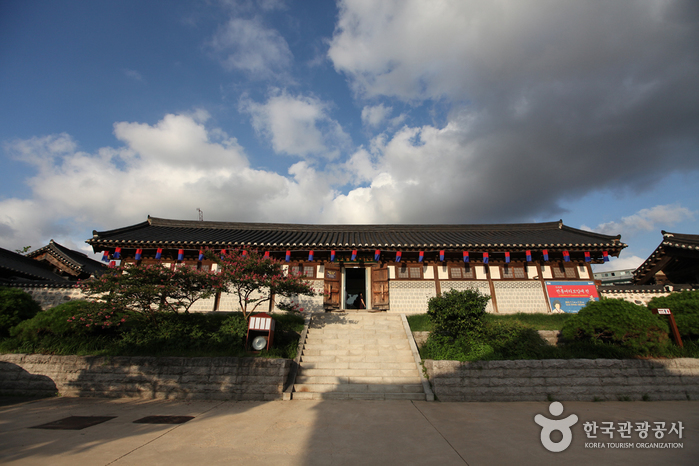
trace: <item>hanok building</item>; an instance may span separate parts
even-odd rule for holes
[[[314,311],[356,309],[361,293],[367,309],[406,313],[425,313],[429,299],[448,290],[476,289],[490,296],[488,312],[551,312],[550,283],[567,283],[572,290],[596,294],[591,266],[619,253],[625,246],[618,236],[609,236],[568,227],[561,222],[487,225],[307,225],[168,220],[150,217],[145,222],[109,231],[95,232],[88,243],[106,258],[145,263],[161,262],[170,266],[188,265],[206,269],[216,266],[209,261],[200,259],[204,250],[254,250],[284,262],[288,272],[302,274],[312,283],[318,295],[301,301],[301,305]],[[198,310],[236,310],[237,300],[225,296],[202,304]]]
[[[106,270],[107,265],[90,258],[84,253],[70,249],[57,243],[52,238],[48,245],[31,252],[26,255],[30,258],[48,264],[53,270],[57,274],[70,280],[78,281],[76,280],[84,279],[101,274]]]

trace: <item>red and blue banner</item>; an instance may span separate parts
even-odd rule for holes
[[[442,263],[445,259],[445,252],[444,250],[440,250],[439,257],[440,257],[440,261],[442,261]]]
[[[113,261],[113,260],[109,262],[109,266],[107,267],[111,268],[115,268],[116,266],[116,261]]]
[[[330,259],[331,262],[334,262],[336,257],[336,252],[335,250],[331,250]]]
[[[268,259],[270,258],[270,254],[269,251],[265,251],[263,257],[263,259]]]
[[[564,250],[562,254],[565,262],[570,262],[570,256],[569,251],[565,250]]]
[[[198,259],[198,261],[203,261],[204,259],[204,253],[203,249],[200,249]]]
[[[223,260],[223,258],[226,254],[226,249],[222,249],[221,252],[221,257]]]
[[[506,263],[510,263],[511,258],[510,256],[510,252],[505,252],[505,261]]]
[[[290,262],[291,254],[290,250],[287,250],[285,256],[285,260],[286,262]]]
[[[309,250],[308,261],[310,262],[314,261],[314,252],[312,249],[310,252]]]
[[[156,260],[160,260],[162,257],[162,248],[158,248],[156,252],[155,258]]]
[[[489,254],[488,252],[484,252],[483,255],[483,262],[484,264],[488,264],[489,262]]]
[[[551,308],[552,313],[576,313],[590,301],[599,301],[599,296],[596,288],[594,282],[584,282],[546,281],[545,285]]]
[[[585,262],[591,262],[591,256],[589,251],[585,251],[584,254]]]
[[[121,251],[122,250],[121,247],[116,247],[115,250],[113,257],[116,259],[120,259]]]
[[[603,251],[603,260],[604,262],[608,262],[609,260],[608,251]]]
[[[424,251],[419,251],[418,262],[423,262],[424,260]]]
[[[136,261],[141,260],[142,254],[142,249],[137,249],[134,257]]]
[[[177,260],[180,261],[184,260],[184,251],[183,249],[179,249],[178,252],[178,256]]]
[[[531,250],[526,250],[525,252],[526,256],[526,260],[527,262],[531,262],[532,260]]]
[[[351,261],[355,261],[357,256],[357,250],[352,250],[351,257]]]
[[[402,253],[401,251],[397,251],[396,254],[395,262],[400,262],[402,257]]]
[[[469,253],[468,251],[463,251],[463,261],[466,263],[470,262]]]
[[[105,251],[103,252],[102,261],[107,262],[109,262],[109,252],[107,251]]]
[[[374,260],[378,262],[380,259],[380,250],[377,249],[376,251],[375,249]]]
[[[541,252],[543,253],[544,261],[549,261],[549,256],[548,251],[549,250],[545,249]]]

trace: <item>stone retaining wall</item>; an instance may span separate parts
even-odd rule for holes
[[[424,365],[436,396],[441,401],[536,401],[557,400],[561,401],[630,400],[699,400],[699,360],[688,358],[662,360],[614,360],[606,359],[488,361],[470,362],[425,360]]]
[[[262,400],[282,399],[283,386],[289,372],[291,360],[282,359],[240,358],[232,357],[198,358],[168,357],[164,358],[144,357],[94,357],[14,354],[1,354],[0,359],[0,393],[11,395],[44,396],[55,394],[66,396],[124,397],[170,399]]]

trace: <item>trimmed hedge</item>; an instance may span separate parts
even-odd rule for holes
[[[675,318],[680,334],[683,339],[699,339],[699,290],[691,291],[687,290],[680,293],[673,293],[665,297],[656,297],[650,300],[648,304],[648,309],[659,308],[669,308],[672,312]]]
[[[637,354],[645,354],[661,352],[669,345],[668,326],[664,321],[644,307],[619,299],[605,299],[600,301],[591,301],[575,315],[564,324],[561,333],[565,340],[573,342],[583,342],[616,346],[630,350]]]

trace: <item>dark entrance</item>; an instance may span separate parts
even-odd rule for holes
[[[364,268],[345,268],[345,295],[346,293],[345,309],[366,309],[366,272]]]

